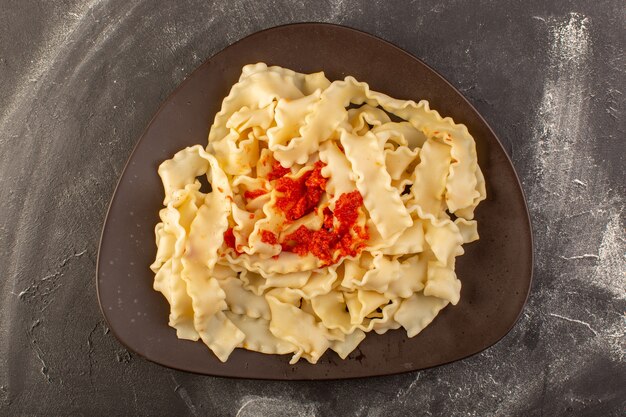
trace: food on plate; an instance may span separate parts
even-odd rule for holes
[[[170,304],[169,325],[176,329],[178,338],[203,341],[222,362],[238,347],[269,354],[292,354],[291,364],[303,358],[314,364],[329,348],[345,359],[372,330],[380,334],[403,326],[410,338],[417,334],[447,305],[459,303],[461,284],[455,273],[455,258],[463,253],[463,244],[479,239],[473,212],[486,193],[473,139],[466,127],[431,110],[428,103],[399,100],[371,90],[368,85],[351,77],[331,82],[322,73],[304,74],[260,63],[246,66],[217,113],[209,133],[208,146],[197,145],[183,149],[158,167],[166,195],[156,229],[157,256],[151,267],[155,274],[154,289],[161,292]],[[203,189],[199,177],[206,176],[211,190]]]

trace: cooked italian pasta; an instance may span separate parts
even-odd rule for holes
[[[155,274],[154,287],[170,304],[169,324],[180,338],[204,342],[222,362],[238,347],[268,354],[292,354],[291,364],[303,358],[314,364],[329,348],[345,359],[371,331],[381,334],[403,326],[410,338],[417,334],[448,304],[458,304],[462,284],[455,274],[455,258],[463,253],[463,244],[479,239],[473,210],[485,196],[485,183],[477,161],[475,143],[467,128],[431,110],[428,103],[399,100],[378,92],[351,77],[331,82],[322,73],[304,74],[260,63],[244,67],[239,81],[232,87],[211,127],[207,147],[197,145],[181,150],[158,168],[166,197],[155,229],[157,253],[151,268]],[[199,178],[206,175],[211,190],[203,190]]]

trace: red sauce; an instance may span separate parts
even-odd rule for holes
[[[298,219],[314,210],[318,204],[325,191],[326,183],[327,180],[321,174],[321,169],[326,165],[319,160],[314,166],[313,170],[307,172],[300,177],[295,179],[287,176],[281,177],[276,181],[275,188],[280,194],[277,198],[276,203],[277,208],[283,212],[288,221],[292,221]]]
[[[261,237],[261,241],[269,244],[274,245],[278,243],[278,238],[276,234],[270,231],[266,230],[262,230],[260,231]]]
[[[364,248],[369,237],[367,227],[361,227],[357,225],[359,210],[363,203],[362,195],[357,191],[340,195],[333,212],[327,206],[323,211],[323,223],[320,230],[311,230],[302,225],[279,243],[278,234],[269,230],[260,230],[261,241],[272,245],[281,244],[282,250],[304,256],[311,254],[321,260],[325,266],[339,261],[344,256],[356,256]],[[315,210],[325,192],[327,179],[322,176],[321,171],[325,164],[320,161],[316,162],[312,169],[298,178],[292,178],[290,169],[282,167],[278,161],[274,161],[268,178],[273,184],[277,192],[276,207],[284,213],[286,222],[292,222]],[[242,253],[236,245],[233,229],[229,228],[224,234],[224,243],[238,254]],[[264,189],[246,191],[243,196],[249,201],[268,192]]]
[[[263,189],[259,189],[255,190],[248,190],[244,192],[244,198],[247,200],[251,200],[256,198],[267,193],[267,191]]]
[[[285,168],[281,165],[279,161],[275,160],[274,161],[272,166],[272,170],[269,173],[267,177],[269,181],[275,180],[276,179],[281,178],[290,173],[291,173],[291,169],[289,168]]]
[[[333,227],[333,213],[330,209],[329,207],[325,207],[323,213],[324,217],[323,222],[323,228],[327,230],[331,230]]]
[[[342,194],[336,202],[335,206],[334,215],[340,223],[339,233],[344,233],[352,227],[356,222],[358,218],[358,208],[364,203],[361,194],[356,190],[350,193]]]
[[[233,228],[232,227],[227,229],[227,230],[224,234],[224,241],[229,248],[233,249],[236,253],[240,253],[237,248],[236,245],[236,240],[233,232]]]
[[[283,250],[295,253],[301,256],[311,253],[327,265],[337,262],[343,256],[356,256],[364,248],[369,236],[366,228],[362,228],[356,225],[358,217],[358,210],[363,201],[359,191],[353,192],[341,195],[336,204],[334,213],[325,208],[323,226],[320,230],[314,231],[301,226],[294,232],[285,237],[282,246]],[[337,219],[338,227],[334,227],[333,217]],[[356,236],[350,234],[351,229],[355,232]]]
[[[333,251],[334,247],[333,242],[333,233],[323,229],[316,231],[311,230],[302,225],[294,232],[286,236],[282,245],[283,250],[295,253],[301,256],[306,256],[309,252],[321,260],[325,265],[333,263]]]

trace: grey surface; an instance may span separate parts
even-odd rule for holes
[[[623,415],[626,410],[624,350],[625,269],[624,206],[625,9],[622,1],[461,1],[259,2],[255,1],[209,2],[75,1],[53,2],[1,0],[0,8],[0,330],[0,415],[222,415],[226,416],[321,415],[547,415]],[[352,26],[391,41],[433,66],[468,97],[500,136],[523,181],[535,229],[536,255],[535,278],[528,305],[515,329],[497,345],[476,356],[448,366],[396,376],[336,382],[271,382],[223,379],[180,373],[148,362],[126,351],[108,331],[98,308],[94,283],[97,247],[106,209],[118,177],[137,139],[165,97],[206,58],[245,35],[267,27],[298,21],[326,21]]]

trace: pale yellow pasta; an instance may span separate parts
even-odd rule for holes
[[[427,279],[427,273],[428,259],[421,254],[416,254],[398,265],[400,269],[399,273],[401,278],[394,281],[389,285],[387,290],[384,294],[384,296],[390,299],[399,298],[409,298],[412,294],[423,290]]]
[[[180,203],[185,203],[187,199],[178,199],[169,203],[167,208],[160,210],[160,216],[162,221],[160,229],[157,224],[157,230],[165,238],[159,240],[159,245],[171,245],[169,250],[159,248],[158,255],[164,252],[169,253],[170,258],[163,265],[159,266],[162,261],[158,256],[152,268],[156,273],[154,285],[154,289],[163,293],[170,305],[169,325],[176,329],[178,338],[193,340],[198,340],[199,336],[193,324],[194,316],[192,301],[187,292],[187,284],[181,277],[183,266],[181,259],[185,251],[186,231],[181,224],[181,214],[173,204]]]
[[[346,310],[346,304],[343,292],[332,291],[326,294],[322,294],[311,298],[311,305],[314,312],[320,319],[323,325],[329,329],[340,329],[344,334],[348,334],[352,332],[354,328],[352,327],[350,315]]]
[[[331,342],[330,348],[338,354],[342,359],[346,359],[351,352],[365,339],[366,333],[359,329],[355,329],[352,333],[345,335],[345,339],[343,341],[339,340]]]
[[[454,270],[449,266],[443,266],[438,262],[428,262],[427,279],[425,284],[423,293],[427,296],[434,296],[447,301],[454,305],[458,303],[460,296],[461,282],[456,277]]]
[[[429,138],[424,144],[420,152],[420,161],[414,170],[413,179],[413,184],[418,184],[421,186],[415,186],[411,188],[411,193],[413,197],[412,201],[420,208],[419,213],[422,218],[431,218],[435,219],[448,217],[445,211],[445,192],[447,179],[451,161],[450,146]]]
[[[403,231],[393,242],[387,246],[380,248],[380,252],[385,255],[404,255],[412,253],[422,253],[425,242],[423,221],[418,218],[413,219],[413,224]]]
[[[390,285],[395,281],[400,279],[400,264],[398,261],[385,256],[381,253],[377,253],[374,257],[371,265],[368,270],[364,273],[361,279],[357,281],[353,281],[353,284],[358,288],[381,293],[385,293]]]
[[[156,256],[151,268],[155,275],[154,286],[170,305],[169,324],[181,339],[200,340],[223,362],[236,347],[267,354],[292,354],[290,364],[302,358],[314,364],[330,349],[345,360],[365,338],[368,332],[384,333],[403,326],[410,338],[417,334],[448,304],[456,305],[461,299],[461,282],[455,271],[456,257],[463,254],[463,245],[478,239],[478,226],[473,212],[486,195],[485,182],[477,160],[474,140],[465,127],[441,116],[426,103],[394,99],[351,77],[331,82],[323,73],[303,74],[287,69],[259,63],[245,66],[214,119],[206,147],[199,145],[185,148],[160,165],[158,171],[164,186],[164,201],[155,230]],[[212,188],[208,193],[201,190],[201,177],[205,175]]]
[[[270,306],[272,317],[270,324],[270,330],[274,335],[295,345],[298,349],[297,356],[292,359],[293,363],[300,357],[309,358],[314,363],[331,346],[327,336],[328,331],[322,324],[317,322],[313,316],[304,312],[299,308],[291,304],[284,302],[273,296],[266,296]]]
[[[369,315],[379,307],[388,303],[389,299],[384,295],[374,291],[357,290],[354,292],[344,292],[344,296],[347,308],[351,318],[351,324],[357,325],[362,323],[367,315]]]
[[[403,300],[401,305],[395,313],[394,319],[406,329],[408,337],[413,337],[426,327],[435,318],[439,311],[447,305],[448,301],[440,298],[427,296],[420,293],[415,293],[410,297]]]
[[[419,148],[412,150],[407,146],[400,145],[395,149],[386,149],[384,153],[385,155],[385,168],[391,177],[392,181],[396,181],[402,179],[410,165],[412,163],[416,160],[419,150]],[[402,188],[394,187],[397,189],[403,190]]]
[[[297,348],[292,344],[273,335],[269,328],[270,321],[260,318],[253,318],[246,315],[239,315],[232,312],[226,312],[226,315],[233,324],[244,333],[245,338],[239,347],[267,354],[284,354],[297,352]]]
[[[242,280],[237,277],[231,277],[224,280],[217,281],[225,294],[225,301],[229,310],[236,314],[245,315],[252,318],[262,318],[266,320],[270,320],[269,307],[265,298],[246,289]]]
[[[342,132],[341,141],[356,177],[357,188],[363,197],[364,204],[383,239],[388,239],[393,236],[401,233],[412,224],[411,218],[400,197],[400,191],[391,187],[391,177],[385,168],[384,156],[377,144],[376,136],[368,132],[363,136],[359,136],[346,132]]]
[[[320,158],[326,165],[322,170],[322,175],[328,178],[326,189],[332,197],[330,201],[331,207],[341,195],[353,191],[356,187],[354,176],[351,165],[346,156],[338,147],[336,143],[332,141],[326,141],[321,145],[319,154]]]

